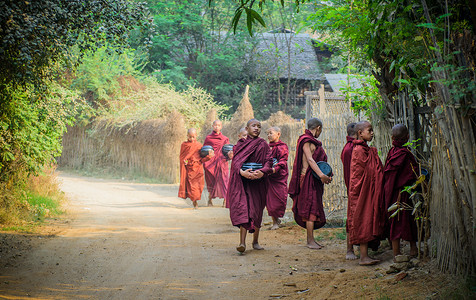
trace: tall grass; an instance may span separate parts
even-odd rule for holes
[[[0,223],[1,229],[6,230],[18,229],[23,230],[31,230],[36,225],[48,218],[60,215],[63,211],[61,205],[65,198],[64,194],[60,190],[58,181],[54,172],[55,166],[47,166],[38,175],[29,175],[23,172],[18,175],[14,181],[3,184],[0,188],[1,192],[0,197]]]

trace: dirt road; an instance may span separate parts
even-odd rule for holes
[[[321,229],[319,233],[325,246],[324,250],[311,250],[304,247],[304,232],[295,225],[288,225],[276,231],[263,230],[261,238],[265,251],[247,250],[244,256],[235,251],[238,240],[238,229],[231,226],[227,209],[221,208],[218,202],[215,207],[203,207],[192,211],[190,202],[176,198],[177,185],[135,184],[116,181],[87,178],[62,174],[61,178],[63,191],[70,197],[70,222],[63,221],[60,231],[52,238],[36,236],[31,250],[16,259],[14,264],[1,269],[0,298],[7,299],[264,299],[285,297],[291,299],[349,299],[362,298],[373,299],[384,296],[403,295],[413,298],[424,298],[435,293],[443,284],[440,278],[423,270],[416,271],[397,283],[393,275],[385,274],[391,259],[389,250],[378,256],[385,261],[380,266],[362,267],[344,259],[345,244],[337,235],[343,229]],[[432,285],[430,278],[437,283]]]

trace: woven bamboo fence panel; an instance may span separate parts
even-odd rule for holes
[[[94,130],[90,127],[71,127],[63,138],[63,153],[57,160],[60,167],[105,172],[135,176],[150,177],[164,183],[177,183],[179,179],[179,152],[181,143],[186,140],[186,130],[182,115],[173,112],[166,120],[147,120],[123,127],[118,127],[111,125],[104,121],[95,124]]]

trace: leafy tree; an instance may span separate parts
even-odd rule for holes
[[[154,33],[148,53],[149,61],[144,70],[151,73],[162,82],[172,84],[180,90],[185,90],[190,86],[199,86],[205,89],[214,96],[217,101],[232,107],[237,107],[243,89],[254,77],[254,63],[252,56],[253,40],[247,35],[239,31],[235,36],[228,30],[233,14],[233,1],[219,1],[208,7],[207,2],[187,0],[178,1],[149,0],[148,5],[154,20]],[[137,35],[134,40],[136,47],[144,43],[141,36]]]
[[[77,46],[80,52],[97,47],[101,47],[106,41],[111,45],[127,44],[128,32],[132,27],[149,25],[150,21],[147,17],[147,10],[143,4],[125,0],[83,1],[71,0],[41,0],[19,1],[8,0],[0,2],[0,62],[2,69],[0,76],[0,184],[10,181],[23,170],[36,171],[42,164],[58,154],[61,148],[61,137],[67,123],[75,110],[69,107],[75,103],[73,95],[56,84],[53,79],[59,76],[66,66],[74,67],[77,63],[71,52],[72,46]]]

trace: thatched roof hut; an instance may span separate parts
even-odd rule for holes
[[[256,35],[258,42],[255,49],[256,54],[258,58],[258,71],[264,76],[276,78],[277,73],[279,78],[287,79],[288,78],[300,80],[324,80],[323,72],[320,69],[318,64],[321,57],[330,57],[331,53],[326,47],[323,49],[316,47],[317,41],[313,40],[308,34],[299,34],[292,32],[284,32],[272,33],[269,32]]]

